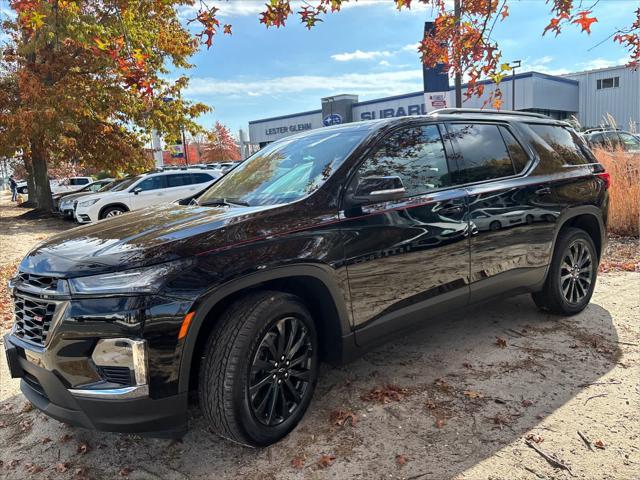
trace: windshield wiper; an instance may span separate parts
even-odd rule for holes
[[[224,205],[231,206],[235,205],[244,206],[250,206],[250,204],[246,202],[236,199],[215,198],[203,202],[198,205],[203,206]]]

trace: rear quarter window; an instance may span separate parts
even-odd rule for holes
[[[540,157],[540,164],[537,169],[539,173],[547,173],[559,171],[568,165],[582,165],[592,163],[592,160],[588,158],[581,144],[583,143],[574,132],[565,127],[557,125],[529,124],[529,126],[537,136],[532,139],[532,145]]]

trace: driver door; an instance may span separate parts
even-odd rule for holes
[[[377,195],[383,192],[396,191],[401,187],[399,196],[391,201],[387,197],[358,204],[348,200],[341,214],[345,218],[341,224],[345,240],[345,255],[353,320],[358,345],[368,344],[415,323],[419,323],[454,306],[463,307],[468,302],[470,262],[466,191],[452,185],[448,140],[443,140],[442,127],[436,123],[401,127],[384,138],[360,166],[347,190],[346,199],[361,191],[365,184],[375,185],[377,179],[387,182],[394,188],[373,191]]]

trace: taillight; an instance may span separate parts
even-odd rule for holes
[[[607,172],[602,172],[595,175],[600,178],[604,181],[604,185],[605,189],[609,189],[611,183],[610,174]]]

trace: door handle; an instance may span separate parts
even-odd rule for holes
[[[439,211],[443,214],[457,214],[462,212],[463,210],[463,206],[459,205],[449,204],[445,206]]]
[[[551,189],[548,187],[542,187],[538,189],[535,192],[536,195],[546,195],[551,194]]]

